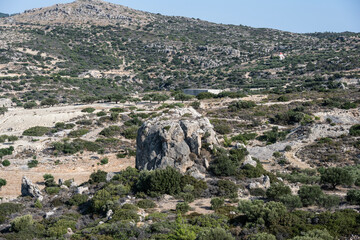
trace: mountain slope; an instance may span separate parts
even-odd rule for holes
[[[45,91],[52,91],[57,88],[82,90],[81,94],[74,94],[74,98],[87,94],[101,96],[122,90],[128,92],[132,90],[154,90],[196,87],[231,88],[244,90],[275,88],[279,91],[296,91],[304,89],[337,87],[338,83],[332,82],[340,77],[348,75],[348,71],[356,75],[360,66],[358,59],[360,48],[359,34],[352,33],[336,34],[298,34],[271,29],[255,28],[241,26],[217,24],[190,18],[165,16],[143,12],[97,0],[81,0],[66,4],[59,4],[51,7],[31,10],[21,14],[0,20],[0,64],[6,64],[1,67],[0,76],[17,78],[26,77],[29,82],[33,81]],[[35,87],[27,86],[12,86],[9,81],[9,87],[4,89],[5,92],[18,91],[30,91]],[[281,61],[278,56],[281,51],[287,57]],[[69,90],[63,92],[54,95],[70,95]],[[36,80],[40,77],[45,83]]]

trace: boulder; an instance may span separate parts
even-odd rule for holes
[[[42,201],[43,197],[43,196],[38,186],[32,183],[27,177],[23,176],[22,180],[21,189],[22,196],[29,196],[34,197]]]
[[[248,164],[254,167],[258,166],[257,165],[257,162],[252,159],[251,155],[246,155],[242,166],[244,166]]]
[[[137,141],[136,164],[136,168],[140,169],[153,170],[159,168],[173,167],[184,173],[195,164],[194,157],[200,157],[202,145],[205,144],[212,147],[218,143],[213,127],[209,120],[192,108],[179,108],[168,111],[170,112],[158,117],[147,121],[142,125],[138,131]]]
[[[251,189],[260,188],[265,189],[265,190],[269,188],[271,183],[270,180],[271,179],[267,176],[262,176],[259,178],[251,179],[252,182],[248,185],[248,188]]]
[[[77,194],[83,194],[84,192],[88,192],[89,190],[89,188],[87,187],[81,187],[81,186],[77,188],[76,191]]]

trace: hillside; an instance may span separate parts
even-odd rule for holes
[[[38,92],[42,89],[60,89],[54,95],[59,96],[72,95],[74,99],[84,95],[103,96],[118,91],[179,89],[189,87],[205,87],[243,89],[243,91],[276,88],[278,92],[286,86],[287,91],[320,88],[337,88],[337,80],[343,77],[351,79],[359,73],[359,34],[352,33],[336,34],[297,34],[270,29],[260,29],[242,26],[216,24],[191,18],[165,16],[143,12],[97,0],[81,0],[68,4],[60,4],[46,8],[28,10],[24,13],[1,20],[0,47],[0,76],[3,80],[2,91],[14,93],[21,98],[36,85]],[[279,52],[283,52],[286,57],[282,62],[278,59]],[[22,78],[27,81],[15,81]],[[74,95],[70,90],[77,91]]]

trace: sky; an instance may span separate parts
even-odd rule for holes
[[[120,4],[136,9],[166,15],[191,17],[218,23],[240,25],[238,24],[254,27],[262,27],[271,28],[300,33],[315,32],[341,32],[345,31],[360,32],[360,0],[106,0],[109,2]],[[58,3],[68,3],[74,0],[0,0],[0,12],[7,13],[19,13],[28,9],[49,6]]]

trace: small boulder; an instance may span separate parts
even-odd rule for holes
[[[41,202],[43,198],[43,196],[38,186],[32,183],[27,177],[23,176],[22,180],[21,189],[22,196],[30,196],[39,199]]]
[[[258,166],[257,165],[257,162],[252,159],[251,155],[247,155],[246,154],[245,159],[242,166],[244,166],[248,164],[254,167]]]

